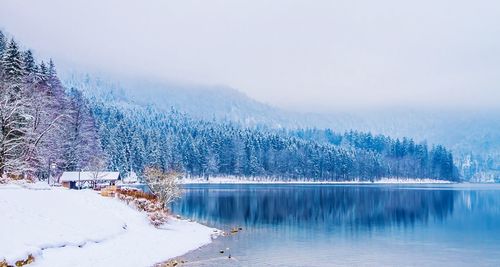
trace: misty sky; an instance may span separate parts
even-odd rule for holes
[[[300,1],[288,0],[250,0],[246,1],[226,0],[181,0],[177,1],[157,0],[134,1],[130,0],[30,0],[0,0],[0,28],[13,35],[26,46],[32,47],[39,57],[53,57],[60,67],[68,68],[72,67],[127,76],[132,75],[181,82],[227,85],[238,89],[259,100],[282,107],[314,111],[323,111],[348,108],[396,106],[465,107],[500,107],[500,1],[428,0],[411,1],[391,0]]]

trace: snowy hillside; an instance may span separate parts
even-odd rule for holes
[[[418,141],[425,140],[430,144],[441,144],[451,148],[455,155],[455,161],[463,177],[476,181],[500,179],[500,111],[496,110],[471,112],[466,110],[428,110],[403,108],[378,110],[366,110],[346,112],[333,112],[328,114],[302,113],[283,110],[256,101],[232,88],[220,86],[181,85],[170,83],[159,83],[122,79],[118,82],[111,80],[93,78],[73,73],[65,77],[65,84],[69,87],[76,87],[97,98],[114,102],[122,106],[139,105],[139,106],[152,105],[163,110],[176,109],[198,119],[238,122],[246,126],[255,126],[275,128],[330,128],[337,132],[356,130],[381,134],[397,138],[410,137]]]
[[[118,200],[99,196],[97,192],[88,190],[78,191],[44,187],[39,184],[30,186],[10,185],[0,185],[0,213],[3,217],[0,221],[0,235],[3,239],[0,243],[0,255],[10,264],[26,258],[31,254],[35,259],[33,266],[148,266],[183,254],[210,242],[213,229],[195,223],[172,218],[167,224],[158,229],[152,226],[145,215],[135,210]]]
[[[72,73],[65,76],[64,83],[68,88],[75,87],[85,92],[88,96],[115,102],[125,106],[130,105],[137,105],[142,106],[153,105],[160,110],[167,111],[174,109],[187,113],[193,118],[207,120],[223,120],[237,122],[247,126],[266,125],[273,127],[287,127],[291,125],[299,126],[288,113],[277,108],[259,102],[252,99],[239,91],[226,86],[209,86],[178,84],[174,83],[146,81],[123,78],[116,80],[104,79]]]

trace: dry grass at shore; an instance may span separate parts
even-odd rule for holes
[[[35,259],[31,254],[24,260],[20,260],[15,262],[15,265],[9,265],[5,260],[1,261],[0,262],[0,267],[14,267],[14,266],[18,267],[27,265],[32,263],[36,260]]]

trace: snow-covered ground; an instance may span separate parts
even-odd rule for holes
[[[171,218],[169,222],[159,229],[152,226],[145,214],[135,210],[126,204],[116,199],[103,197],[91,190],[78,191],[61,188],[50,188],[39,185],[14,185],[0,185],[0,262],[4,259],[12,265],[16,260],[26,259],[30,253],[36,258],[32,266],[148,266],[183,254],[211,242],[215,230],[197,223]]]
[[[179,181],[184,184],[256,184],[413,184],[450,183],[450,181],[430,179],[419,179],[397,178],[384,178],[374,181],[375,182],[354,180],[352,181],[320,181],[298,180],[294,180],[292,181],[268,178],[264,177],[234,177],[231,176],[227,177],[211,177],[207,180],[203,178],[198,177],[184,178]]]

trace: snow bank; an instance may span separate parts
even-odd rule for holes
[[[30,186],[12,185],[0,185],[0,262],[4,259],[11,264],[18,260],[25,259],[31,253],[35,258],[34,266],[148,266],[183,254],[210,242],[214,229],[195,223],[172,218],[167,224],[158,229],[151,226],[145,214],[135,210],[116,199],[102,197],[93,191],[87,190],[77,191],[60,188],[49,188],[40,184]]]
[[[452,183],[449,181],[443,180],[427,179],[429,178],[421,179],[417,178],[413,179],[405,178],[383,178],[374,182],[368,181],[352,180],[354,181],[320,181],[298,180],[288,181],[290,180],[284,180],[262,177],[234,177],[230,176],[228,177],[210,177],[208,181],[204,178],[198,177],[184,178],[180,180],[180,183],[185,184],[437,184]]]

